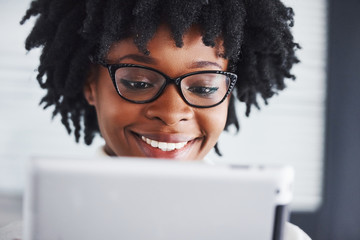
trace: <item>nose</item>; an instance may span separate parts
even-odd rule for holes
[[[194,115],[193,108],[186,103],[182,98],[175,85],[171,84],[172,85],[168,85],[159,98],[152,102],[148,104],[145,115],[149,119],[162,121],[166,126],[173,126],[181,122],[187,121],[193,118]]]

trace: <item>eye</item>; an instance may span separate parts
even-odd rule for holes
[[[120,79],[120,83],[126,88],[130,90],[145,90],[153,87],[153,84],[149,83],[150,82],[137,81],[133,81],[124,79]]]
[[[188,87],[187,90],[194,94],[201,96],[205,96],[203,97],[209,96],[217,92],[219,88],[218,87],[214,87],[198,86],[191,86],[193,87]]]

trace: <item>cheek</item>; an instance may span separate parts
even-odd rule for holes
[[[203,113],[199,114],[199,125],[200,125],[202,129],[208,137],[210,141],[215,142],[216,142],[219,136],[222,132],[225,126],[226,120],[227,118],[228,106],[227,102],[222,104],[216,107],[207,109]]]
[[[220,135],[224,129],[227,117],[228,108],[228,104],[223,103],[216,107],[207,109],[199,109],[197,113],[197,123],[201,130],[204,135],[204,141],[200,149],[197,159],[202,159],[208,154],[218,141]]]
[[[99,110],[100,110],[98,116],[100,119],[100,121],[106,129],[108,131],[119,130],[124,128],[130,125],[138,119],[140,114],[136,107],[132,106],[132,105],[127,103],[115,104],[115,102],[113,102],[109,105],[100,107]]]
[[[100,130],[104,138],[115,138],[121,137],[123,132],[125,128],[132,124],[139,116],[139,110],[137,106],[128,102],[124,100],[112,89],[106,89],[103,91],[98,92],[97,97],[98,97],[96,107],[97,114]]]

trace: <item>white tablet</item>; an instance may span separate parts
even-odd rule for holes
[[[292,194],[293,169],[289,167],[258,167],[226,165],[214,166],[199,162],[182,162],[171,160],[139,159],[135,158],[111,158],[92,160],[58,159],[44,159],[31,160],[28,185],[26,189],[24,213],[25,219],[25,240],[105,240],[109,239],[134,240],[252,240],[275,240],[282,239],[282,227],[287,218],[286,207],[291,202]]]

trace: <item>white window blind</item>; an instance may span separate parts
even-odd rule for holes
[[[241,129],[239,135],[223,134],[219,142],[220,149],[225,157],[219,158],[212,152],[209,157],[216,162],[223,162],[261,164],[286,164],[293,165],[296,170],[295,201],[292,209],[299,210],[314,210],[321,201],[324,131],[325,70],[326,56],[326,7],[325,0],[286,0],[286,4],[293,7],[296,13],[294,33],[296,40],[304,49],[297,52],[302,63],[295,67],[294,74],[298,77],[295,82],[289,80],[285,91],[271,99],[269,106],[262,106],[260,112],[253,109],[250,118],[244,117],[244,105],[238,104]],[[73,136],[68,136],[58,117],[51,121],[51,111],[44,111],[37,105],[44,93],[39,87],[35,79],[36,74],[35,69],[38,63],[39,51],[35,51],[27,54],[24,48],[24,41],[32,26],[30,22],[21,27],[18,23],[29,5],[31,1],[24,0],[10,1],[0,0],[1,7],[0,12],[0,31],[4,34],[0,40],[0,153],[0,193],[13,193],[21,195],[23,191],[25,162],[30,156],[43,155],[92,156],[97,148],[104,143],[99,137],[91,147],[75,143]]]

